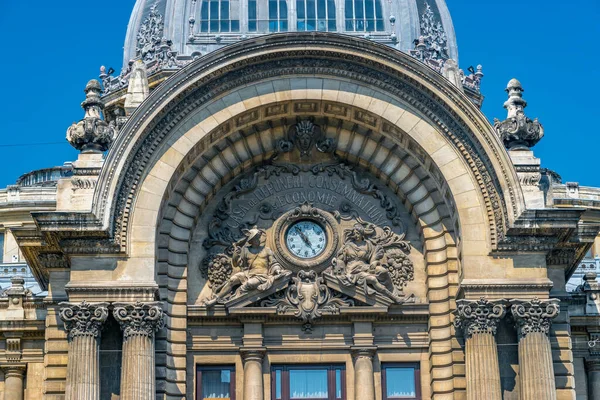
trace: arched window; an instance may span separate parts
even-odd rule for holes
[[[248,31],[264,33],[269,32],[281,32],[288,31],[288,9],[286,0],[268,0],[268,3],[255,0],[248,0]],[[268,10],[263,6],[268,5]]]
[[[269,0],[269,32],[283,32],[288,30],[288,13],[286,0]]]
[[[216,33],[223,32],[239,32],[239,0],[204,0],[201,5],[200,20],[200,32],[207,32]]]
[[[297,16],[297,31],[336,31],[335,4],[334,0],[296,0]]]
[[[381,0],[345,0],[345,23],[346,31],[362,31],[367,32],[380,31],[384,31],[384,18],[381,4]]]

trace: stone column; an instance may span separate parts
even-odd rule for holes
[[[155,302],[147,303],[135,302],[137,303],[114,303],[114,316],[121,326],[123,333],[122,365],[121,374],[121,400],[154,400],[156,396],[155,369],[155,351],[154,338],[155,332],[164,326],[163,313],[159,303]]]
[[[493,301],[488,301],[483,297],[479,300],[457,300],[456,318],[454,322],[456,329],[462,329],[465,338],[467,398],[469,400],[485,399],[492,400],[501,400],[501,388],[497,346],[495,337],[500,319],[504,317],[506,313],[505,300]]]
[[[351,349],[354,362],[354,371],[355,375],[354,379],[355,393],[355,400],[375,400],[374,374],[373,367],[373,358],[376,351],[376,347],[356,347]]]
[[[99,345],[100,334],[102,325],[108,316],[108,303],[88,303],[84,300],[81,304],[65,303],[60,303],[60,317],[64,323],[69,338],[68,359],[65,395],[65,400],[96,400],[100,398]]]
[[[520,400],[557,400],[551,348],[549,338],[551,320],[559,314],[558,299],[542,300],[535,298],[531,300],[511,300],[511,311],[518,332],[519,342],[518,347],[520,390]]]
[[[588,359],[585,364],[586,368],[588,387],[588,399],[593,400],[600,400],[600,358],[595,358],[593,359]]]
[[[24,374],[27,367],[23,364],[16,364],[14,365],[6,365],[1,367],[4,373],[5,386],[4,395],[4,400],[24,400]]]
[[[243,400],[264,400],[263,375],[262,365],[265,353],[265,348],[257,348],[253,349],[240,349],[244,367],[244,377]]]

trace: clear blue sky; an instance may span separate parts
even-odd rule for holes
[[[506,116],[502,105],[506,98],[504,91],[507,82],[515,76],[522,82],[529,105],[526,111],[529,117],[538,117],[544,126],[546,136],[534,149],[543,166],[557,171],[565,181],[579,181],[582,185],[600,186],[600,173],[596,163],[600,158],[598,129],[600,85],[599,73],[600,5],[599,0],[447,0],[457,33],[461,67],[466,70],[469,65],[483,64],[485,76],[481,90],[486,97],[483,110],[489,119]],[[76,159],[77,153],[64,139],[67,126],[84,116],[80,104],[84,97],[83,90],[87,81],[97,77],[101,64],[120,70],[122,62],[122,48],[129,16],[135,0],[74,1],[4,0],[0,2],[0,32],[4,49],[0,58],[0,71],[2,94],[0,101],[0,187],[13,184],[20,175],[31,170],[59,165]],[[28,146],[6,146],[24,143]]]

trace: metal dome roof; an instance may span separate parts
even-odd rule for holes
[[[415,49],[415,41],[421,36],[434,41],[433,46],[438,52],[441,59],[451,58],[458,62],[458,52],[453,25],[445,0],[240,0],[137,0],[130,18],[124,48],[124,68],[128,66],[131,60],[141,58],[147,62],[156,57],[163,67],[176,67],[180,64],[234,42],[274,32],[315,31],[327,31],[353,35],[384,43],[402,51],[408,52]]]

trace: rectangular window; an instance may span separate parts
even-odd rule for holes
[[[275,400],[345,400],[345,370],[343,365],[313,365],[309,366],[297,365],[295,366],[275,366],[272,370],[272,399]]]
[[[421,400],[420,381],[420,372],[418,364],[408,363],[404,364],[382,364],[382,382],[383,400],[408,399]]]
[[[235,370],[233,366],[197,366],[197,381],[196,400],[235,400]]]

